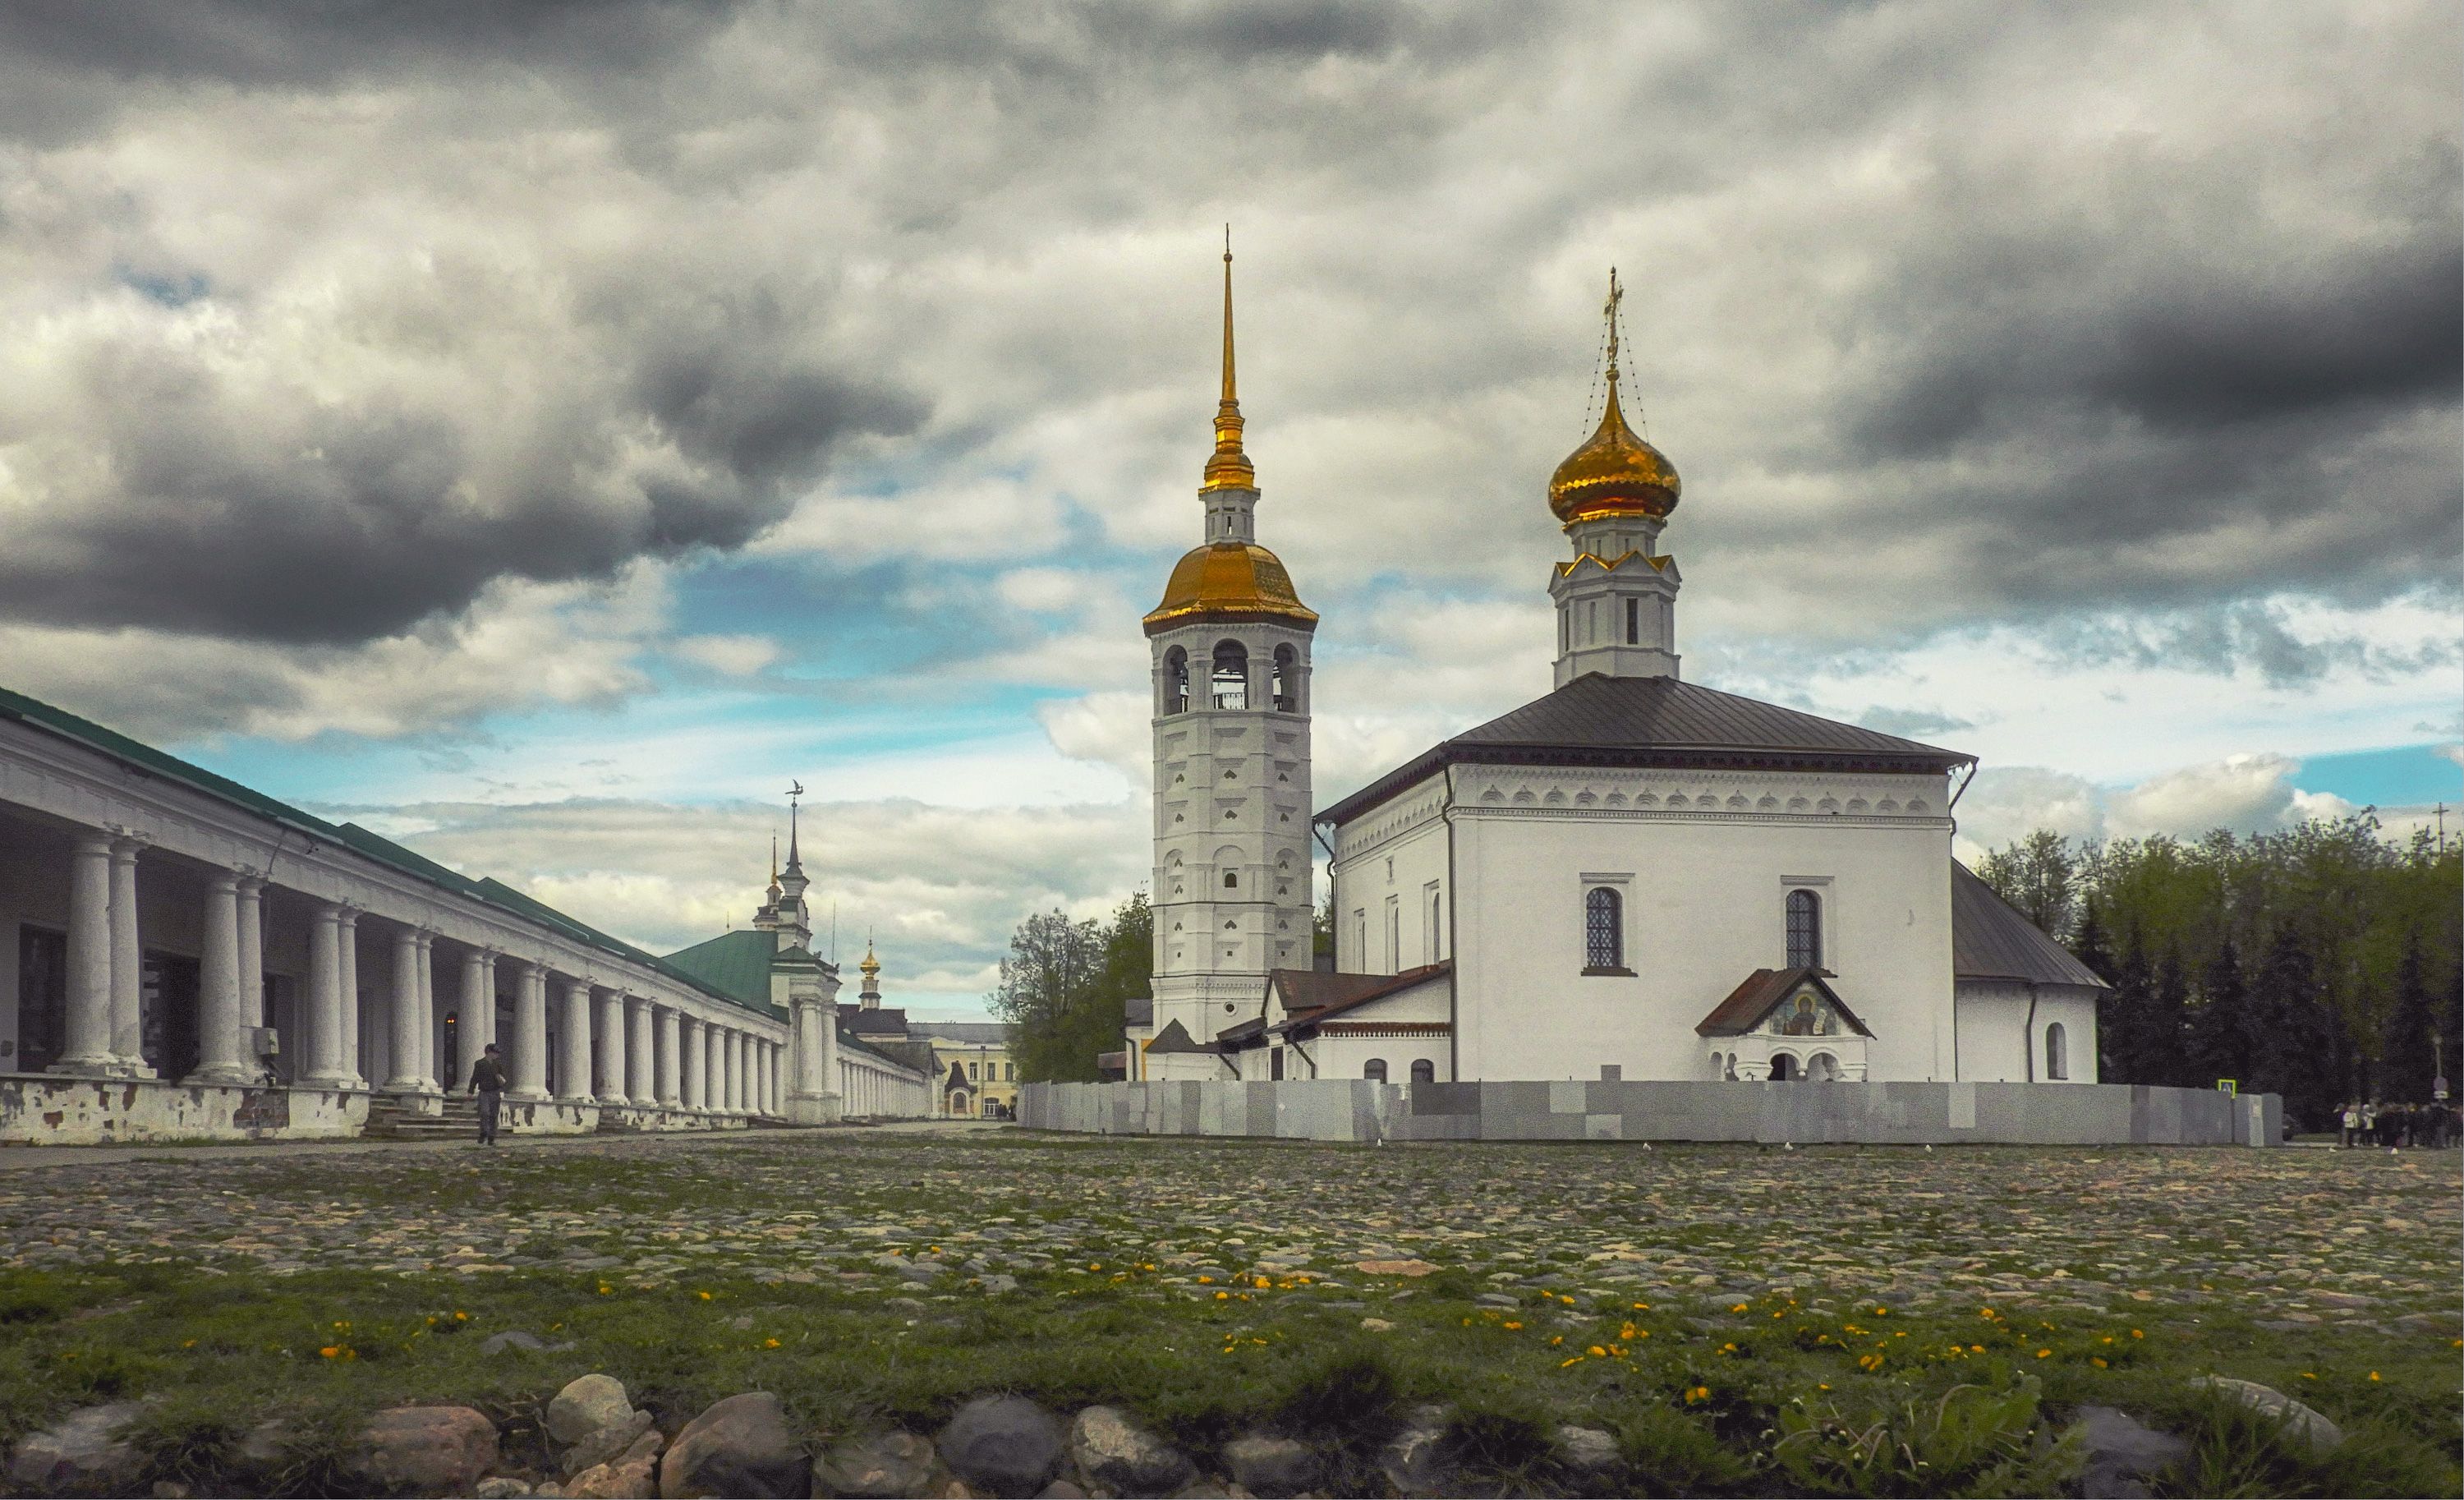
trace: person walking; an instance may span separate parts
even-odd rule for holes
[[[489,1044],[484,1048],[482,1056],[474,1063],[467,1090],[477,1096],[479,1111],[479,1143],[484,1146],[495,1145],[501,1114],[502,1097],[507,1082],[497,1045]]]
[[[2343,1106],[2340,1120],[2340,1149],[2350,1149],[2361,1127],[2360,1112],[2356,1104],[2349,1101]]]

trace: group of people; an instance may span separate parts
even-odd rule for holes
[[[2343,1105],[2338,1119],[2341,1148],[2384,1146],[2387,1148],[2413,1147],[2441,1148],[2456,1144],[2464,1136],[2464,1126],[2455,1104],[2444,1101],[2429,1104],[2383,1103],[2373,1100],[2348,1102]]]

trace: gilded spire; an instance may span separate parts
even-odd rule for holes
[[[1256,489],[1255,472],[1242,446],[1243,421],[1237,396],[1231,272],[1232,257],[1228,224],[1225,236],[1222,328],[1221,392],[1215,423],[1216,448],[1205,467],[1201,493],[1221,489]]]

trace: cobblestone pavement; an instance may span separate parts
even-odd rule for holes
[[[1362,1149],[1241,1141],[1080,1141],[995,1132],[790,1132],[729,1140],[591,1140],[551,1149],[164,1154],[0,1175],[0,1266],[50,1268],[129,1260],[293,1274],[313,1267],[489,1276],[548,1269],[648,1289],[712,1273],[882,1291],[1030,1291],[1130,1278],[1123,1291],[1162,1299],[1209,1296],[1233,1277],[1269,1276],[1307,1294],[1340,1299],[1363,1262],[1416,1262],[1503,1289],[1724,1298],[1797,1288],[1890,1300],[1912,1311],[1953,1300],[2120,1312],[2149,1303],[2228,1299],[2270,1328],[2454,1329],[2464,1314],[2457,1154],[2225,1150],[1815,1148],[1459,1144]]]

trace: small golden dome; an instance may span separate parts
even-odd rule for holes
[[[1551,511],[1564,524],[1605,518],[1640,515],[1664,519],[1678,503],[1682,483],[1672,464],[1656,448],[1633,432],[1624,421],[1617,399],[1616,371],[1611,368],[1608,402],[1598,430],[1557,467],[1548,486]]]
[[[1221,541],[1198,546],[1178,560],[1170,576],[1161,603],[1143,619],[1149,636],[1199,618],[1273,618],[1312,629],[1319,617],[1301,604],[1286,567],[1272,552],[1252,542]]]

